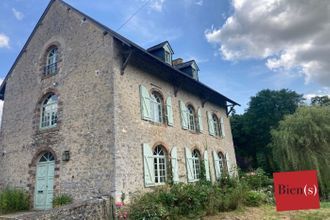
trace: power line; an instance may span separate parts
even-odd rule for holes
[[[118,31],[128,23],[132,18],[146,6],[151,0],[147,0],[144,4],[133,13],[118,29],[117,27],[117,31]]]

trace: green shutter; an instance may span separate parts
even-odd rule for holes
[[[216,151],[213,151],[213,157],[214,161],[215,173],[216,178],[218,181],[221,177],[221,174],[220,161],[219,157]]]
[[[148,90],[144,87],[145,86],[140,85],[140,91],[141,113],[142,119],[147,120],[151,120],[151,113],[150,98]]]
[[[211,112],[207,112],[208,123],[209,133],[210,135],[215,136],[215,130],[212,118],[212,116]]]
[[[199,131],[202,132],[203,131],[203,127],[202,118],[201,108],[199,108],[198,111],[198,121]]]
[[[233,171],[230,163],[230,159],[228,153],[226,153],[225,155],[226,165],[227,163],[228,175],[231,176],[232,176],[232,171]]]
[[[220,119],[221,134],[222,137],[225,137],[225,130],[224,123],[224,119],[222,116]]]
[[[167,122],[169,126],[173,126],[174,124],[173,119],[173,115],[172,104],[171,97],[167,97],[166,102],[166,108],[167,118]]]
[[[144,143],[143,146],[144,167],[144,174],[145,186],[147,187],[152,186],[155,184],[154,169],[154,159],[152,150],[149,145],[149,144]]]
[[[204,155],[204,162],[205,168],[206,180],[210,181],[210,176],[209,165],[208,158],[208,154],[207,150],[205,150]]]
[[[187,109],[184,103],[180,100],[179,103],[180,109],[181,121],[183,130],[184,129],[188,129],[188,114]]]
[[[175,147],[173,147],[171,151],[171,159],[172,169],[173,181],[174,183],[178,183],[179,181],[178,165],[177,148]]]
[[[193,168],[192,157],[192,153],[189,148],[186,147],[185,150],[186,161],[187,177],[188,182],[192,182],[194,181]]]

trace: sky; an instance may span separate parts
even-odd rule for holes
[[[174,51],[174,58],[182,58],[186,61],[195,59],[200,69],[199,80],[217,91],[242,105],[236,108],[237,113],[243,113],[247,107],[251,96],[255,96],[257,92],[263,89],[289,89],[310,98],[316,95],[330,95],[330,3],[326,0],[218,0],[92,0],[65,0],[66,2],[144,48],[148,48],[168,39]],[[1,0],[0,5],[0,82],[4,79],[10,68],[47,5],[49,0]],[[2,111],[0,101],[0,116]]]

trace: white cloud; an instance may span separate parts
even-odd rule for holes
[[[0,48],[9,48],[9,42],[10,40],[8,36],[4,34],[0,33]]]
[[[0,130],[1,128],[2,114],[3,105],[3,101],[1,99],[0,102]],[[0,85],[1,85],[3,80],[1,78],[0,81]]]
[[[23,13],[14,8],[12,8],[12,12],[17,20],[22,20],[24,17]]]
[[[150,7],[154,10],[160,12],[162,11],[164,3],[165,3],[165,0],[151,0]]]
[[[285,70],[290,71],[294,70],[299,74],[303,74],[307,83],[312,80],[317,82],[325,86],[330,86],[330,18],[329,20],[330,8],[327,0],[316,0],[312,1],[304,0],[233,0],[232,4],[234,11],[233,15],[227,18],[222,27],[218,28],[212,28],[205,31],[205,35],[208,42],[218,44],[220,53],[224,59],[234,61],[244,59],[264,59],[267,67],[272,70]]]

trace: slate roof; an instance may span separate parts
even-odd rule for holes
[[[156,50],[164,47],[164,45],[168,44],[170,47],[173,54],[173,51],[168,41],[164,41],[164,42],[158,44],[147,49],[148,52]]]
[[[185,62],[175,65],[174,67],[178,69],[183,69],[183,68],[191,66],[194,62],[195,63],[197,67],[198,67],[195,61],[194,60],[190,60],[190,61]]]
[[[104,25],[95,20],[84,13],[73,7],[67,3],[61,0],[50,0],[49,4],[38,21],[32,32],[19,54],[6,76],[0,87],[0,100],[4,100],[5,89],[7,80],[18,61],[24,52],[25,52],[26,48],[43,19],[46,15],[52,4],[57,1],[63,4],[67,7],[71,9],[89,20],[102,29],[106,32],[110,34],[115,38],[131,48],[132,48],[151,59],[153,62],[157,63],[161,62],[161,66],[164,68],[171,68],[173,74],[177,74],[179,77],[184,79],[184,81],[191,83],[192,87],[196,90],[197,89],[204,93],[208,93],[207,97],[211,97],[214,100],[219,99],[223,99],[229,102],[234,105],[239,105],[238,103],[230,99],[204,84],[198,81],[187,75],[183,72],[161,60],[157,57],[153,55],[143,48],[131,41],[116,32]],[[166,43],[166,41],[162,43]]]

